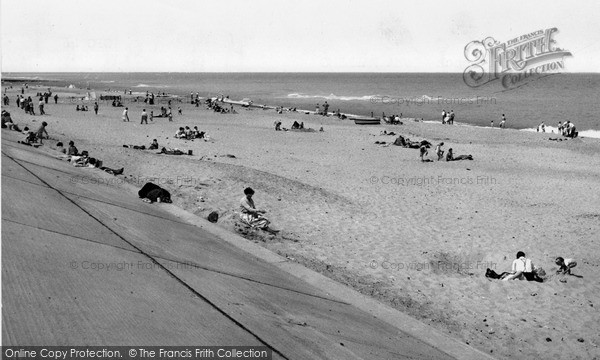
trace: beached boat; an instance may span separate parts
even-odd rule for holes
[[[221,101],[224,103],[235,105],[238,105],[244,107],[249,107],[252,103],[252,101],[248,99],[244,99],[241,101],[237,101],[231,100],[228,98],[223,98]]]
[[[378,125],[382,122],[379,118],[369,117],[354,117],[350,118],[350,120],[354,120],[355,124],[360,125]]]

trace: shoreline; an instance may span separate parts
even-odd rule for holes
[[[171,85],[163,84],[155,84],[149,83],[130,86],[121,85],[115,80],[105,81],[97,79],[82,78],[67,80],[63,80],[40,77],[44,73],[32,73],[32,76],[11,77],[9,72],[8,80],[18,83],[26,80],[49,83],[54,82],[65,87],[72,84],[78,85],[77,90],[85,90],[86,85],[93,84],[96,90],[90,90],[98,93],[107,92],[111,95],[124,95],[131,98],[137,96],[143,98],[146,91],[158,93],[167,92],[167,90],[172,90],[167,94],[175,99],[179,99],[184,103],[189,102],[189,94],[184,90],[179,90]],[[341,110],[344,106],[352,109],[361,111],[350,111],[350,109],[341,112],[350,116],[358,117],[369,116],[373,113],[376,118],[381,118],[381,107],[376,111],[368,111],[383,104],[381,100],[382,95],[342,96],[337,96],[330,94],[329,96],[321,95],[302,95],[309,97],[311,101],[331,101],[335,100],[330,96],[335,96],[338,106],[330,108],[330,113],[336,110],[339,105]],[[415,118],[434,123],[439,122],[437,117],[426,116],[425,112],[416,110],[421,108],[425,105],[414,104],[406,102],[406,107],[399,106],[386,109],[385,113],[399,113],[406,112],[405,116],[400,116],[409,119]],[[287,108],[301,108],[300,103],[294,98],[289,95],[301,95],[301,93],[291,93],[286,97],[275,97],[271,99],[272,103],[262,101],[266,108],[286,107]],[[600,128],[596,129],[592,126],[580,125],[578,119],[571,119],[575,124],[581,136],[587,137],[600,138]],[[527,125],[523,124],[523,120],[517,117],[513,114],[514,119],[509,118],[507,122],[507,128],[526,131],[536,131],[535,125]],[[489,122],[482,124],[480,121],[469,116],[469,112],[476,109],[463,110],[458,114],[461,119],[463,114],[469,117],[468,122],[458,121],[454,124],[459,124],[470,126],[488,127]],[[559,120],[565,121],[568,117],[552,119],[550,118],[540,118],[539,122],[543,121],[548,123],[546,127],[549,135],[552,129],[556,131],[555,125]],[[202,91],[202,99],[218,97],[226,94],[223,89],[216,91],[206,90]],[[448,108],[454,105],[460,107],[458,104],[448,104],[444,102],[436,102],[432,100],[432,103],[426,102],[427,106],[439,107],[441,109],[444,107]],[[390,100],[399,100],[414,101],[418,98],[425,99],[434,99],[433,95],[421,95],[416,98],[390,98]],[[47,73],[56,75],[65,74],[101,75],[105,73],[76,73]],[[252,98],[252,94],[248,93],[240,93],[240,98]],[[126,72],[122,74],[155,74],[152,72],[146,72],[136,73]],[[304,112],[314,113],[314,108],[308,107]],[[196,73],[199,74],[228,74],[226,73]],[[588,124],[591,120],[586,117],[584,124]],[[353,101],[345,100],[347,98],[355,99]],[[128,95],[129,91],[132,91],[133,95]],[[366,107],[369,103],[374,107]],[[187,83],[183,88],[190,87]],[[408,75],[415,75],[412,73],[405,73]],[[239,73],[242,75],[247,75],[247,73]],[[397,75],[404,73],[391,73]],[[494,125],[498,126],[499,120]],[[449,76],[457,74],[450,73]],[[598,125],[597,121],[592,123]],[[557,74],[560,75],[569,75],[567,74]],[[309,75],[315,75],[310,72]],[[355,98],[360,98],[360,101]]]

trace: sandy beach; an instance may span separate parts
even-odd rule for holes
[[[9,90],[10,105],[4,108],[21,128],[37,129],[43,120],[52,139],[44,142],[45,149],[73,140],[78,149],[102,160],[105,166],[126,169],[114,179],[142,186],[150,180],[171,191],[175,205],[205,218],[213,211],[219,212],[219,225],[377,299],[497,358],[526,358],[589,359],[600,358],[599,281],[593,274],[600,265],[600,191],[600,139],[580,138],[549,142],[556,134],[415,122],[399,125],[361,126],[338,118],[235,107],[237,114],[221,114],[183,102],[173,102],[173,123],[162,117],[140,125],[142,108],[159,113],[161,104],[151,106],[125,98],[124,105],[129,107],[130,122],[121,121],[122,109],[101,101],[98,116],[93,113],[93,102],[86,102],[90,112],[77,112],[67,93],[85,94],[86,90],[52,88],[60,97],[58,105],[49,102],[45,116],[30,116],[15,107],[16,89]],[[275,236],[238,226],[238,210],[244,187],[254,188],[257,207],[266,209],[268,217],[281,232]],[[443,144],[445,150],[452,148],[455,155],[472,154],[474,161],[437,161],[421,163],[418,150],[378,144],[374,142],[393,142],[398,135]],[[493,280],[484,277],[487,267],[499,273],[509,270],[517,251],[522,251],[549,275],[543,283]],[[171,156],[148,150],[135,150],[122,145],[149,145],[156,138],[161,147],[191,150],[193,155]],[[210,136],[209,141],[174,139],[174,135],[179,126],[196,126]],[[556,275],[555,257],[575,258],[578,263],[571,276]],[[273,131],[276,119],[287,129],[296,120],[316,132]],[[29,87],[25,96],[32,96],[48,87]],[[381,135],[382,130],[394,132],[395,136]],[[435,158],[431,148],[428,157]]]

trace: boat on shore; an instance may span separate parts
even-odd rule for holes
[[[381,119],[372,117],[353,117],[349,120],[354,120],[355,124],[360,125],[377,125],[381,124]]]

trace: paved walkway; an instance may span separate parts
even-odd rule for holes
[[[97,169],[76,168],[44,151],[18,144],[13,133],[2,130],[2,345],[101,345],[268,346],[276,359],[481,359],[487,356],[422,324],[296,264],[291,263],[233,234],[226,234],[212,225],[170,205],[143,203],[129,184],[120,184],[118,179]]]

